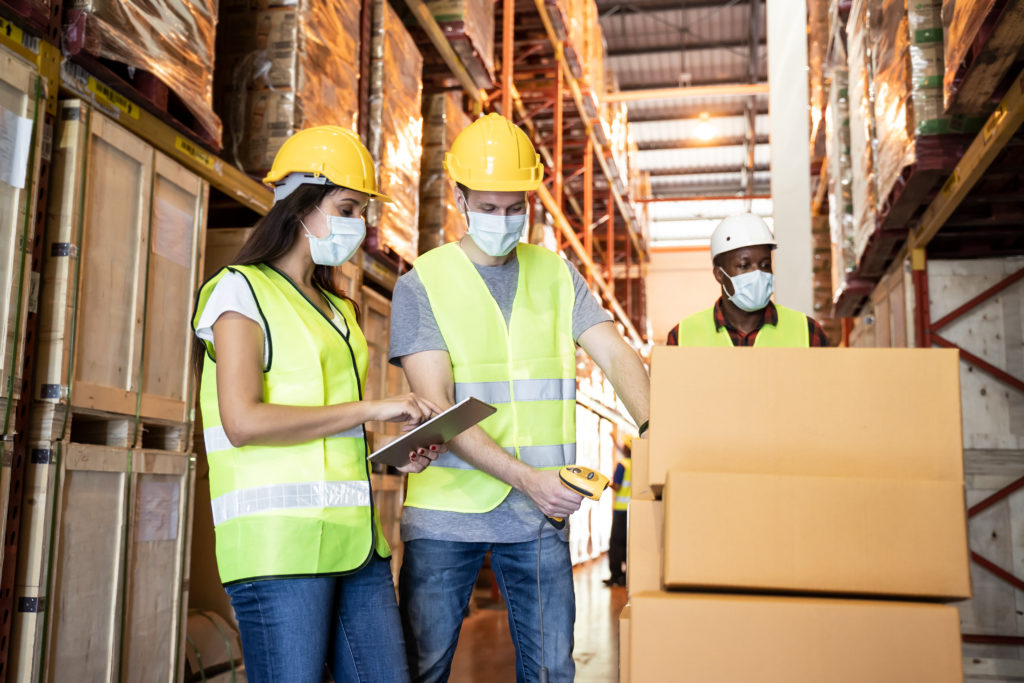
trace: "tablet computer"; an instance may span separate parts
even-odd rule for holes
[[[460,433],[473,426],[496,412],[496,408],[473,397],[469,397],[392,441],[369,456],[369,461],[400,467],[409,464],[409,453],[420,448],[429,448],[430,445],[446,443]]]

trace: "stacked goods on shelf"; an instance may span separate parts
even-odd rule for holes
[[[490,89],[494,87],[495,17],[496,13],[494,3],[488,0],[427,0],[426,5],[477,87],[483,89]]]
[[[124,681],[177,681],[183,652],[191,512],[193,458],[186,454],[62,443],[49,453],[58,463],[45,465],[51,472],[49,491],[27,490],[27,504],[47,508],[47,515],[26,516],[22,533],[54,532],[46,547],[34,542],[20,550],[18,560],[18,605],[12,636],[12,667],[20,680],[114,680],[120,671]]]
[[[598,9],[594,0],[556,0],[553,8],[549,7],[549,14],[555,23],[556,33],[565,33],[563,49],[565,57],[574,78],[579,82],[583,96],[584,116],[589,120],[597,119],[605,86],[604,56],[605,50],[602,30],[599,21]]]
[[[186,449],[193,388],[189,371],[191,299],[199,274],[199,247],[205,227],[207,183],[79,100],[67,100],[61,104],[53,178],[55,185],[49,205],[41,302],[38,363],[34,392],[38,403],[33,410],[34,437],[49,441],[68,437],[75,442],[126,446],[139,445],[179,451]]]
[[[943,100],[946,112],[971,115],[990,113],[996,106],[1004,77],[1009,69],[1018,68],[1024,47],[1020,39],[1021,24],[1024,20],[1024,3],[1019,0],[943,0],[941,9],[944,34],[944,72],[942,76]]]
[[[219,150],[221,141],[221,122],[213,108],[214,47],[217,3],[210,0],[187,2],[180,0],[157,0],[153,2],[98,0],[75,0],[66,11],[63,43],[71,56],[83,51],[90,56],[114,61],[127,66],[129,76],[137,69],[147,73],[147,78],[132,78],[141,92],[152,104],[169,112],[168,87],[195,119],[194,131],[210,146]]]
[[[630,680],[901,680],[962,681],[962,671],[957,608],[940,604],[970,596],[964,501],[957,353],[945,350],[837,350],[761,349],[741,357],[730,350],[656,347],[652,359],[651,438],[634,444],[634,491],[629,508]],[[721,440],[721,433],[739,423],[751,434],[770,432],[775,437],[756,449],[738,450]],[[753,371],[762,379],[739,396],[729,387]],[[866,428],[845,429],[854,413]],[[763,411],[767,401],[787,406],[784,411]],[[818,389],[810,394],[801,390],[809,381]],[[681,382],[691,389],[680,395]]]
[[[632,136],[628,119],[628,110],[625,104],[616,102],[606,107],[606,114],[604,119],[608,125],[608,151],[610,155],[607,159],[608,168],[618,192],[625,191],[625,180],[631,177],[632,169],[631,160],[631,152]]]
[[[827,156],[829,165],[828,176],[829,229],[832,252],[832,287],[834,292],[840,292],[846,284],[847,276],[856,269],[856,256],[853,250],[852,233],[853,224],[852,173],[850,137],[849,85],[849,70],[844,67],[836,67],[832,71],[828,92],[828,102],[825,115]]]
[[[442,166],[444,157],[456,135],[471,123],[471,118],[463,111],[461,94],[454,92],[446,92],[429,96],[425,111],[423,138],[424,147],[420,183],[419,252],[422,253],[447,242],[458,241],[466,231],[465,221],[457,209],[454,193],[455,187]]]
[[[277,151],[285,140],[299,130],[318,125],[338,125],[355,129],[358,109],[360,4],[335,0],[318,1],[312,0],[224,0],[221,4],[220,24],[230,28],[218,34],[216,82],[217,106],[225,127],[225,155],[248,173],[260,175],[269,170]]]
[[[809,67],[808,78],[809,92],[811,157],[816,162],[820,162],[825,151],[822,133],[825,127],[823,116],[827,103],[825,66],[829,35],[829,7],[824,1],[808,4],[808,61]]]
[[[39,73],[33,66],[4,50],[0,50],[0,105],[7,115],[4,137],[10,142],[11,161],[0,173],[0,421],[2,428],[0,439],[6,438],[13,429],[15,404],[21,397],[25,325],[29,307],[31,285],[26,245],[30,248],[35,230],[36,198],[42,138],[35,123],[41,122],[45,105]],[[6,518],[6,506],[0,510]]]
[[[47,40],[54,45],[60,45],[62,0],[4,0],[4,15],[13,19],[16,24]]]
[[[873,111],[873,83],[869,53],[868,0],[854,0],[847,25],[848,38],[849,97],[848,108],[849,114],[852,175],[851,191],[853,210],[852,231],[847,235],[856,261],[864,251],[868,240],[875,231],[876,182],[875,175],[875,157],[872,141],[876,139]]]
[[[187,452],[193,387],[189,369],[191,299],[198,281],[199,249],[205,223],[207,184],[79,100],[67,100],[59,108],[46,230],[34,399],[15,590],[19,606],[13,626],[12,650],[18,675],[40,674],[59,680],[84,676],[99,679],[121,669],[130,680],[174,680],[178,672],[191,522],[192,456]]]
[[[375,0],[373,4],[373,28],[368,147],[378,167],[380,191],[392,198],[393,202],[385,206],[378,201],[373,201],[367,214],[367,223],[378,228],[379,246],[385,246],[408,262],[413,262],[418,254],[419,232],[418,226],[420,171],[423,122],[421,106],[422,84],[421,76],[423,59],[411,36],[386,0]]]

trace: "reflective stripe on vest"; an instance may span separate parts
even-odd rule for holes
[[[414,264],[451,357],[456,401],[472,396],[496,406],[499,410],[480,425],[505,451],[536,468],[556,468],[575,462],[575,342],[572,335],[572,316],[575,294],[571,273],[562,257],[535,245],[519,244],[516,249],[519,270],[517,288],[508,324],[480,274],[456,242],[422,254]],[[452,452],[441,455],[425,472],[409,476],[406,506],[472,513],[487,512],[501,503],[512,487],[468,465]]]
[[[809,333],[807,317],[800,312],[775,304],[778,315],[778,325],[765,324],[758,332],[753,347],[758,348],[778,347],[787,348],[809,348]],[[679,324],[678,341],[679,346],[702,347],[730,347],[734,345],[727,329],[716,327],[714,319],[714,307],[684,318]]]
[[[210,490],[216,530],[216,556],[221,579],[225,584],[262,578],[341,574],[357,570],[367,562],[374,551],[386,557],[390,554],[372,503],[364,428],[359,426],[331,436],[289,446],[232,446],[221,421],[216,376],[216,349],[208,342],[199,397],[210,469]],[[200,289],[193,324],[197,322],[216,285],[229,270],[243,275],[252,291],[267,329],[269,360],[263,374],[263,402],[296,406],[323,406],[361,400],[367,365],[367,346],[351,303],[327,294],[348,325],[346,336],[283,274],[264,264],[252,266],[233,266],[216,274]]]
[[[615,493],[613,507],[614,510],[627,510],[631,495],[631,458],[625,458],[620,461],[623,466],[623,477],[619,489]]]

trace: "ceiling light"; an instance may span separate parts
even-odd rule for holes
[[[704,113],[700,114],[698,123],[694,129],[694,135],[697,139],[705,142],[709,141],[715,137],[717,133],[715,126],[710,121],[709,113]]]

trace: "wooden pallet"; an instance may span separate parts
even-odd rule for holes
[[[55,45],[59,45],[61,38],[61,20],[62,0],[0,0],[0,16],[6,19]]]
[[[833,317],[852,317],[858,314],[862,308],[870,299],[871,294],[878,279],[866,278],[856,275],[849,275],[836,291],[833,300]]]
[[[196,176],[77,99],[62,103],[54,168],[55,191],[51,195],[47,226],[47,255],[43,276],[39,341],[40,361],[33,393],[37,401],[55,404],[49,413],[94,411],[123,416],[138,415],[162,423],[188,423],[193,391],[189,360],[191,337],[189,326],[193,294],[201,268],[199,245],[203,238],[207,185]],[[62,438],[63,431],[42,432],[53,438]]]
[[[943,19],[946,26],[945,45],[944,105],[947,114],[986,115],[994,110],[1007,85],[1006,78],[1008,74],[1015,75],[1020,68],[1013,68],[1024,56],[1024,45],[1020,38],[1024,30],[1024,0],[974,0],[970,2],[945,0],[943,4]],[[957,5],[968,4],[967,13],[983,13],[984,17],[951,26],[949,20]],[[957,28],[967,29],[962,33],[956,32]]]
[[[491,90],[497,85],[494,78],[493,59],[489,60],[485,59],[475,37],[467,34],[464,21],[451,21],[447,22],[439,22],[440,28],[478,89]]]
[[[19,555],[18,610],[13,634],[14,670],[18,680],[93,680],[176,681],[181,667],[184,611],[183,596],[188,544],[194,458],[184,454],[59,443],[53,447],[57,462],[40,462],[27,502],[34,510],[24,517],[23,531],[26,550]]]

